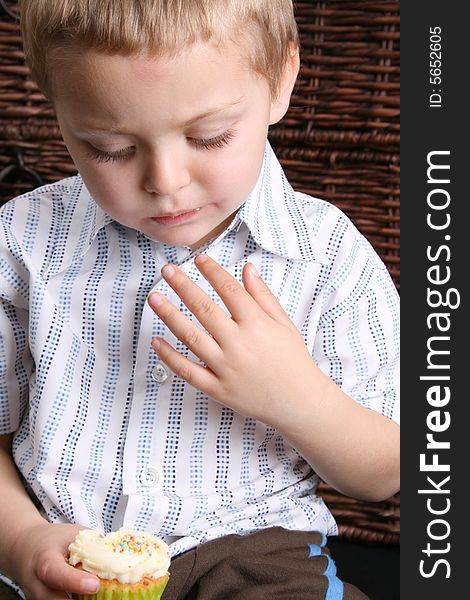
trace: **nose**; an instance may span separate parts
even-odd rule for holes
[[[189,170],[185,162],[183,157],[179,157],[172,153],[166,152],[162,152],[157,155],[155,155],[148,161],[144,178],[144,185],[146,192],[162,196],[171,196],[189,184],[191,179]]]

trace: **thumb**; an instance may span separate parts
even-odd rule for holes
[[[270,316],[278,322],[291,323],[290,319],[268,286],[261,277],[255,267],[252,263],[247,263],[244,267],[242,274],[243,283],[246,290],[253,298],[260,307]]]
[[[74,593],[87,594],[94,594],[98,590],[100,585],[98,577],[68,564],[62,555],[53,555],[46,557],[38,573],[39,577],[44,584],[50,588],[57,590]]]

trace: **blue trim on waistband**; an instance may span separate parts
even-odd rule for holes
[[[313,556],[318,556],[322,554],[322,550],[320,546],[314,544],[310,544],[308,545],[309,549],[309,553],[308,558],[315,557]]]
[[[328,579],[328,586],[325,598],[325,600],[343,600],[344,586],[342,581],[337,576],[336,566],[332,558],[327,554],[323,552],[323,548],[326,544],[327,538],[323,533],[320,545],[314,544],[308,544],[309,552],[308,558],[317,557],[324,557],[327,561],[327,565],[323,575]]]
[[[343,583],[337,576],[336,565],[329,555],[323,554],[327,559],[327,567],[323,575],[327,577],[328,581],[328,589],[324,600],[342,600],[343,598],[344,588]]]

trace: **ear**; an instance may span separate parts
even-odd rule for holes
[[[287,111],[288,110],[292,93],[300,68],[300,64],[299,47],[296,45],[291,47],[288,59],[284,67],[283,73],[280,80],[277,97],[273,100],[271,104],[270,119],[269,124],[272,125],[280,121]]]

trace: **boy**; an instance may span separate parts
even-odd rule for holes
[[[298,39],[290,0],[203,1],[23,0],[22,23],[26,53],[34,76],[55,106],[61,132],[80,175],[43,188],[7,204],[1,214],[1,432],[0,570],[18,582],[31,600],[61,599],[71,592],[96,591],[97,578],[70,568],[62,558],[79,528],[92,527],[107,532],[123,525],[152,532],[170,541],[173,557],[172,576],[164,598],[236,598],[267,598],[272,592],[287,598],[365,598],[357,589],[336,580],[324,545],[325,535],[337,532],[334,520],[315,491],[321,478],[346,494],[376,501],[390,496],[399,488],[398,427],[398,296],[382,262],[344,215],[325,202],[292,191],[267,141],[268,128],[286,113],[299,66]],[[16,467],[41,508],[38,512],[26,493]]]

